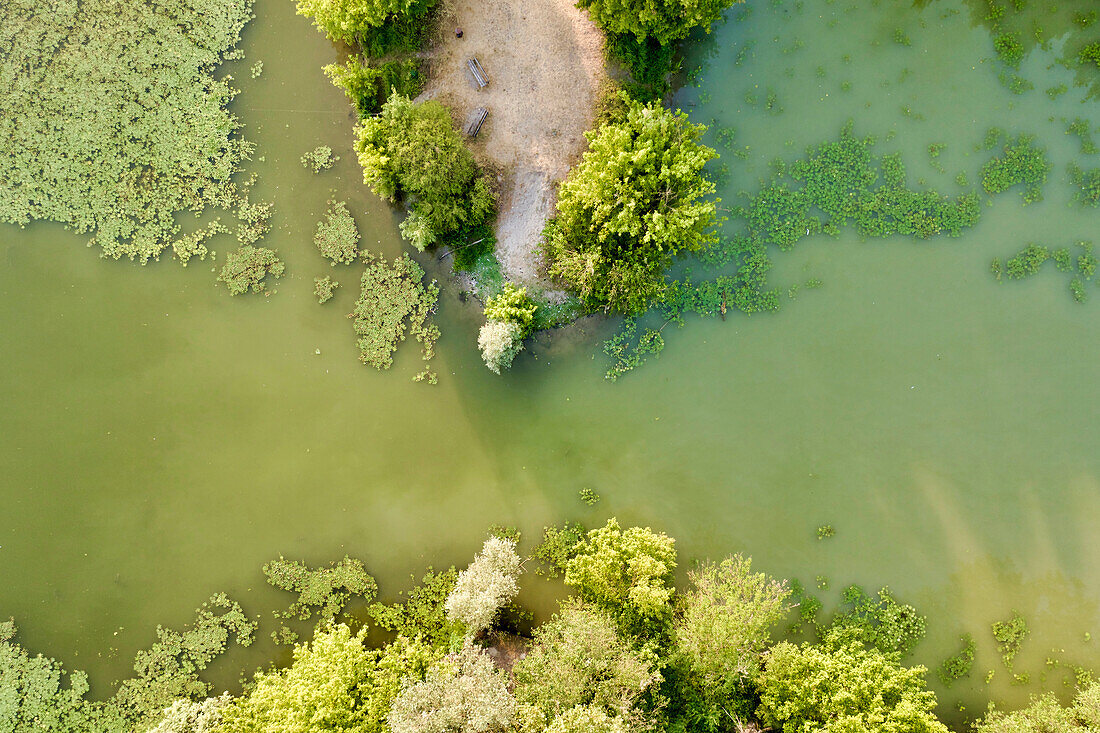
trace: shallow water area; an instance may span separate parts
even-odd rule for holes
[[[1024,282],[995,282],[988,263],[1036,240],[1057,248],[1091,236],[1100,211],[1075,204],[1064,168],[1072,159],[1094,168],[1061,119],[1100,116],[1052,50],[1033,49],[1019,71],[1036,89],[1017,96],[998,81],[989,31],[959,2],[930,3],[921,9],[842,3],[755,3],[747,19],[730,18],[697,46],[698,83],[677,96],[722,155],[730,176],[720,193],[727,205],[758,189],[774,157],[792,160],[852,120],[855,134],[877,136],[876,154],[902,152],[912,186],[957,196],[959,171],[975,186],[989,151],[975,151],[989,126],[1036,135],[1054,164],[1041,201],[1024,207],[1016,189],[982,201],[982,221],[958,238],[861,240],[852,229],[809,238],[776,259],[769,279],[784,291],[780,312],[668,326],[664,354],[611,385],[598,346],[614,325],[590,320],[539,340],[503,378],[484,369],[474,343],[480,315],[436,263],[427,267],[442,283],[436,387],[410,382],[420,363],[417,343],[404,343],[391,370],[380,374],[358,363],[348,313],[357,291],[358,268],[331,267],[313,250],[312,231],[330,196],[349,201],[367,247],[393,257],[401,248],[394,214],[361,184],[347,103],[319,71],[338,54],[286,1],[260,0],[234,73],[243,91],[233,105],[257,145],[258,196],[275,201],[274,229],[265,240],[288,264],[272,295],[228,297],[206,263],[137,265],[100,259],[79,237],[52,225],[0,228],[0,473],[1,616],[15,616],[24,645],[90,671],[99,694],[128,671],[134,651],[152,641],[156,623],[179,627],[212,592],[225,590],[272,627],[269,611],[288,601],[265,586],[260,566],[280,554],[317,563],[359,556],[390,598],[426,566],[467,562],[491,523],[519,526],[528,549],[545,524],[571,519],[647,524],[677,537],[682,569],[693,559],[745,551],[759,568],[813,585],[816,575],[828,577],[827,608],[850,581],[891,590],[929,616],[929,633],[910,660],[936,667],[969,631],[979,644],[973,673],[946,692],[935,682],[944,716],[957,723],[991,698],[1017,704],[1041,688],[1062,691],[1067,669],[1044,671],[1046,657],[1100,668],[1100,654],[1084,633],[1100,630],[1100,542],[1092,525],[1100,505],[1099,443],[1100,288],[1082,306],[1073,302],[1062,275],[1051,268]],[[1032,628],[1013,671],[1031,673],[1031,685],[1010,685],[988,626],[1020,610]],[[266,659],[271,647],[264,643],[215,670],[219,686]],[[320,143],[342,156],[335,169],[314,176],[297,159]],[[560,586],[526,578],[528,601],[546,612]],[[327,273],[342,283],[333,301],[317,306],[311,280]],[[604,497],[589,509],[577,497],[583,486]],[[1042,90],[1062,82],[1071,90],[1054,102]],[[932,143],[946,144],[937,171],[927,151]],[[722,127],[737,128],[730,148],[715,139]],[[815,538],[824,523],[836,527],[835,538]],[[265,61],[260,78],[246,78],[255,60]],[[814,277],[822,287],[792,289]]]

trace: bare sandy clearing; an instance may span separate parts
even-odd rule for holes
[[[421,98],[435,98],[451,107],[461,123],[477,107],[487,107],[491,114],[471,148],[502,173],[497,255],[507,278],[536,286],[541,268],[540,233],[553,208],[556,187],[585,149],[584,131],[591,129],[598,92],[605,78],[602,33],[570,0],[446,0],[442,14],[442,41],[432,50],[429,82]],[[479,91],[466,67],[466,58],[477,57],[489,78],[489,85]],[[457,39],[452,30],[462,27],[464,37]]]

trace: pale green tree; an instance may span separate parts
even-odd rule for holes
[[[500,608],[519,593],[518,578],[523,570],[522,561],[516,552],[515,541],[493,536],[485,541],[481,550],[467,568],[459,573],[455,586],[446,600],[445,607],[448,616],[451,620],[462,624],[470,636],[489,627]]]
[[[461,651],[448,657],[431,669],[424,681],[406,686],[394,702],[388,717],[388,724],[393,733],[501,733],[512,729],[515,715],[515,701],[508,689],[507,679],[482,650],[467,644]]]
[[[656,690],[662,680],[654,653],[648,650],[638,649],[621,637],[613,620],[593,606],[575,601],[566,604],[550,621],[537,629],[528,653],[512,667],[516,698],[521,704],[535,708],[544,725],[564,716],[568,719],[560,725],[575,725],[576,720],[600,719],[607,726],[631,724],[640,728],[650,721],[642,702]]]
[[[589,135],[589,149],[560,187],[556,217],[546,226],[544,243],[549,273],[578,295],[587,308],[633,314],[645,311],[664,290],[664,273],[680,254],[702,251],[716,240],[716,200],[707,197],[714,193],[715,185],[702,176],[703,165],[717,154],[698,142],[705,128],[691,123],[685,114],[667,111],[658,104],[644,105],[631,101],[624,121],[606,124]]]
[[[489,320],[480,328],[478,339],[478,346],[484,362],[489,370],[499,375],[502,370],[510,367],[514,359],[523,348],[522,328],[515,323],[493,320]]]

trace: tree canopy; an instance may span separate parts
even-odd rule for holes
[[[624,118],[588,134],[590,148],[560,187],[556,216],[547,226],[544,245],[550,273],[578,295],[586,307],[635,314],[645,310],[664,289],[664,272],[681,253],[701,251],[716,240],[716,201],[707,198],[716,188],[700,174],[705,163],[717,155],[714,150],[698,143],[705,127],[692,124],[684,113],[673,113],[655,104],[645,106],[632,101]]]
[[[340,41],[351,44],[355,42],[364,34],[382,25],[393,16],[406,13],[415,6],[414,0],[297,0],[297,13],[313,19],[315,26],[334,41]]]
[[[410,205],[410,214],[401,227],[402,235],[420,250],[447,236],[486,222],[495,212],[496,199],[486,176],[482,174],[458,132],[454,129],[448,109],[434,99],[416,104],[395,92],[383,106],[380,115],[363,120],[358,129],[357,153],[364,172],[364,179],[378,195],[391,200],[406,198]]]
[[[611,34],[631,34],[642,42],[651,37],[663,46],[684,39],[693,29],[701,27],[709,33],[711,24],[720,17],[722,10],[741,0],[581,0],[577,6],[588,9],[594,21]]]
[[[784,733],[850,733],[856,731],[883,733],[947,733],[947,728],[935,717],[936,695],[925,688],[924,667],[902,667],[897,660],[897,655],[870,648],[843,631],[832,632],[820,645],[780,643],[770,649],[758,680],[760,703],[757,713],[764,723]]]

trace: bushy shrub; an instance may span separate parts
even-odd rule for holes
[[[567,602],[554,617],[536,631],[530,650],[513,668],[516,701],[537,709],[545,724],[581,706],[621,721],[630,721],[632,730],[641,729],[648,718],[641,703],[662,681],[653,652],[634,649],[629,641],[619,635],[614,621],[597,608],[575,602]],[[590,712],[578,716],[582,718],[594,717]]]
[[[408,12],[414,4],[408,0],[297,0],[297,13],[312,19],[316,27],[332,40],[352,44],[356,43],[360,37],[381,26],[394,17]]]
[[[648,528],[632,527],[623,530],[613,517],[604,527],[589,531],[584,541],[566,565],[565,583],[575,588],[581,597],[608,612],[624,630],[632,633],[649,630],[664,623],[670,617],[673,594],[672,577],[677,562],[673,539],[662,533],[656,533]]]
[[[800,733],[811,730],[820,733],[837,733],[868,730],[878,733],[947,733],[947,728],[935,718],[936,695],[925,688],[924,667],[905,668],[899,665],[896,656],[884,653],[836,632],[819,645],[779,643],[768,652],[763,670],[758,679],[760,703],[757,713],[765,724],[784,733]]]
[[[156,724],[144,733],[216,733],[221,726],[223,710],[233,699],[225,692],[222,696],[207,698],[201,701],[178,700],[165,710],[162,719]]]
[[[393,702],[387,721],[392,733],[503,733],[511,729],[515,712],[515,700],[508,690],[507,679],[495,666],[485,653],[473,646],[466,646],[459,652],[449,656],[443,662],[432,667],[424,681],[406,686]]]
[[[402,228],[403,235],[419,247],[445,239],[490,220],[495,213],[496,197],[486,176],[482,174],[458,132],[453,128],[449,110],[434,100],[415,104],[401,94],[394,94],[383,106],[380,115],[364,119],[358,129],[357,149],[365,180],[378,195],[391,200],[406,198],[415,221]]]
[[[556,215],[547,226],[544,234],[549,274],[563,282],[591,310],[601,309],[635,315],[647,309],[663,290],[665,270],[683,253],[700,251],[715,241],[716,201],[705,198],[714,192],[714,185],[702,176],[703,165],[717,154],[698,142],[705,128],[691,123],[685,114],[632,102],[624,122],[607,124],[589,135],[589,149],[560,187]]]
[[[485,323],[479,331],[478,346],[486,366],[494,373],[499,375],[502,369],[506,369],[510,367],[515,357],[523,348],[522,331],[518,324],[492,320]]]
[[[1100,683],[1091,681],[1080,689],[1071,705],[1063,707],[1052,692],[1033,698],[1029,706],[1021,710],[1008,712],[996,710],[991,704],[988,714],[974,726],[975,733],[1090,733],[1100,728]]]
[[[659,44],[667,45],[685,38],[694,29],[701,28],[709,33],[711,24],[720,17],[722,10],[740,0],[582,0],[577,5],[588,10],[593,20],[610,34],[631,34],[642,42],[651,38]]]
[[[527,336],[532,326],[537,308],[533,300],[528,296],[526,288],[518,286],[511,282],[506,282],[501,292],[497,295],[489,298],[485,305],[484,314],[487,319],[509,323],[513,323],[520,327],[522,336]]]
[[[448,597],[445,606],[448,616],[465,627],[469,636],[490,627],[498,611],[518,593],[518,577],[522,572],[522,562],[516,552],[514,541],[493,536],[485,541],[481,551],[466,569],[459,573],[455,586]]]
[[[418,64],[413,59],[389,60],[376,67],[371,65],[364,59],[352,55],[344,65],[331,64],[324,67],[323,71],[337,87],[343,89],[348,98],[355,106],[360,117],[366,117],[379,111],[394,89],[401,95],[412,98],[419,94],[423,81]]]

